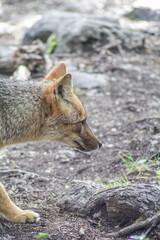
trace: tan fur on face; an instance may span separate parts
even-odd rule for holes
[[[54,125],[56,125],[59,131],[57,132],[56,139],[58,141],[63,142],[73,147],[76,147],[88,151],[92,148],[93,149],[98,148],[98,140],[89,129],[87,123],[83,127],[81,122],[87,119],[86,112],[82,103],[79,98],[75,95],[73,91],[72,84],[71,75],[66,74],[60,77],[56,79],[55,78],[53,83],[46,90],[44,96],[44,100],[46,104],[46,108],[49,113],[49,117],[46,122],[49,126],[53,126],[53,119],[57,118],[56,124],[54,119]],[[56,76],[55,70],[53,68],[51,75],[49,75],[53,77],[52,73]],[[57,75],[63,72],[58,69],[58,73]],[[54,136],[48,136],[49,139]],[[60,93],[58,90],[60,86]]]
[[[63,115],[63,116],[67,116],[66,123],[70,123],[74,124],[75,123],[83,120],[87,118],[86,112],[81,101],[80,100],[74,93],[73,91],[68,95],[67,99],[61,99],[61,97],[55,95],[54,92],[55,86],[57,82],[56,80],[51,86],[46,89],[44,96],[44,100],[46,105],[45,106],[48,114],[53,116],[58,116],[56,117]]]

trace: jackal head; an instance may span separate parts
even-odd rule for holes
[[[86,112],[82,103],[78,97],[75,94],[73,90],[71,74],[66,74],[66,67],[63,62],[56,67],[52,69],[46,77],[45,80],[50,81],[51,83],[44,92],[43,97],[45,113],[47,117],[46,118],[43,128],[43,135],[45,136],[46,140],[53,141],[61,142],[71,146],[72,147],[77,148],[83,151],[88,151],[100,148],[102,144],[93,133],[92,133],[87,124],[87,117]]]

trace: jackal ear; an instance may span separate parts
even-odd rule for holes
[[[49,72],[45,78],[45,80],[52,80],[57,79],[65,75],[66,73],[66,65],[64,63],[60,63],[59,65],[55,67]]]
[[[58,81],[57,80],[57,84],[55,86],[53,93],[60,96],[61,97],[65,98],[66,97],[73,91],[72,80],[71,74],[66,74],[65,76]]]

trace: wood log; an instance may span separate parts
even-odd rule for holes
[[[90,181],[81,181],[79,182],[73,182],[71,186],[66,193],[61,196],[58,201],[58,205],[64,210],[71,211],[81,216],[90,216],[95,219],[101,220],[103,224],[109,225],[113,227],[118,225],[122,227],[132,223],[139,218],[145,219],[153,215],[159,211],[160,207],[160,187],[158,186],[147,184],[140,184],[120,186],[112,188],[104,188],[101,184]]]

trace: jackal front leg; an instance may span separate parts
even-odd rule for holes
[[[5,217],[8,220],[12,222],[24,223],[27,222],[36,222],[40,219],[38,214],[32,211],[27,210],[23,210],[18,207],[12,202],[7,193],[5,189],[1,183],[0,184],[0,213],[2,213]]]

